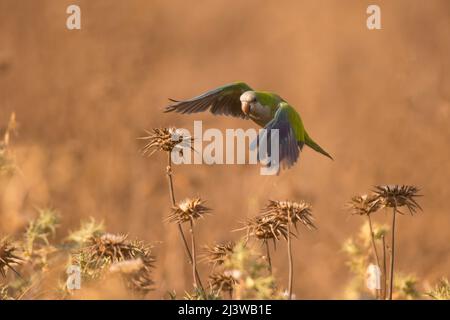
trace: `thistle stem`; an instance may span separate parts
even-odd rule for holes
[[[292,301],[292,296],[293,276],[293,263],[292,254],[291,239],[290,222],[291,224],[290,213],[288,209],[288,220],[287,225],[288,233],[287,237],[288,255],[289,272],[288,285],[288,299]]]
[[[386,299],[386,295],[387,285],[386,286],[387,278],[387,270],[386,255],[386,251],[385,236],[383,235],[380,237],[382,238],[383,254],[383,271],[382,278],[383,284],[382,299],[384,300]]]
[[[200,279],[195,263],[193,263],[193,259],[188,243],[184,234],[183,229],[180,223],[177,223],[178,230],[183,243],[188,260],[189,264],[193,265],[193,270],[195,270],[194,280],[197,285],[197,280],[198,278],[198,283],[203,292],[204,292],[203,286]],[[168,178],[169,190],[170,197],[173,208],[176,204],[173,183],[172,172],[172,168],[171,153],[167,152],[168,157],[167,160],[166,174]]]
[[[196,249],[195,240],[194,225],[192,220],[190,220],[190,228],[191,238],[192,258],[192,268],[194,283],[203,290],[203,287],[198,276],[196,265]]]
[[[391,252],[390,279],[390,285],[389,296],[389,300],[392,300],[393,291],[394,277],[394,270],[395,250],[395,229],[396,213],[396,209],[394,206],[393,210],[392,227],[391,246]]]
[[[381,270],[379,259],[379,258],[375,241],[375,238],[371,218],[369,213],[367,216],[370,230],[371,240],[373,251],[376,261],[378,269]],[[379,298],[380,294],[380,289],[376,289],[376,295],[377,299]]]
[[[269,271],[272,276],[272,265],[271,261],[270,250],[268,241],[265,241],[266,253],[268,262],[269,270]]]

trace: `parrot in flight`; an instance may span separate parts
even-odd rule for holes
[[[166,107],[164,112],[175,112],[185,114],[201,112],[209,110],[213,115],[224,115],[236,117],[244,119],[250,119],[269,132],[273,129],[279,129],[279,162],[283,164],[283,167],[289,168],[296,163],[305,144],[309,147],[327,157],[333,159],[330,154],[322,148],[309,136],[297,111],[288,103],[277,94],[268,92],[254,90],[244,82],[236,82],[224,85],[188,100],[179,101],[171,99],[172,104]],[[271,136],[267,134],[263,136],[268,140]],[[270,141],[267,141],[265,145],[270,146]],[[264,139],[260,133],[258,139]]]

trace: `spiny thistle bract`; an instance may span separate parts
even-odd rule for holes
[[[211,287],[213,291],[217,292],[219,295],[222,291],[228,293],[231,297],[236,281],[232,275],[225,273],[212,273],[209,277],[209,282]]]
[[[155,128],[150,131],[146,131],[148,136],[143,137],[139,138],[143,140],[149,140],[142,150],[142,154],[150,156],[159,151],[163,151],[170,152],[175,149],[182,151],[184,147],[188,146],[192,149],[191,143],[193,140],[192,138],[184,135],[182,133],[179,129],[173,128]]]
[[[204,254],[202,256],[202,260],[207,262],[211,264],[215,267],[217,265],[222,265],[225,261],[233,252],[234,246],[235,248],[235,243],[231,241],[221,244],[217,244],[213,246],[205,246],[203,252],[204,250]]]
[[[244,228],[238,229],[239,230],[246,229],[246,240],[252,236],[266,243],[269,240],[273,240],[274,243],[282,238],[287,239],[288,232],[286,223],[279,220],[275,220],[269,217],[262,215],[264,216],[258,216],[247,220]]]
[[[419,190],[416,186],[401,185],[403,186],[395,185],[387,185],[383,186],[375,186],[374,194],[381,202],[384,207],[389,207],[394,208],[400,213],[402,212],[398,211],[399,206],[400,207],[406,206],[412,216],[415,212],[416,214],[417,209],[422,210],[421,206],[416,202],[415,198],[420,196],[422,196],[418,194]]]
[[[261,215],[246,221],[244,228],[238,229],[240,230],[247,229],[247,238],[253,236],[265,242],[268,240],[278,241],[282,237],[287,240],[288,237],[288,216],[290,222],[296,227],[299,222],[309,229],[315,229],[311,212],[311,206],[307,203],[303,201],[299,202],[283,201],[276,201],[270,200],[268,205],[261,211]]]
[[[297,202],[287,201],[279,201],[269,200],[269,204],[260,212],[267,218],[282,223],[286,223],[291,222],[295,227],[299,222],[309,229],[314,229],[316,228],[313,222],[313,218],[311,212],[312,206],[304,201]]]
[[[355,215],[368,215],[373,213],[377,211],[381,208],[381,203],[380,199],[375,194],[370,195],[365,194],[363,195],[354,196],[351,200],[347,205],[351,213]]]
[[[180,202],[173,207],[171,213],[167,219],[170,222],[175,222],[180,224],[185,222],[194,221],[199,218],[201,218],[206,214],[207,214],[212,210],[204,206],[205,201],[198,197],[196,198],[188,198]]]
[[[18,273],[13,267],[13,265],[16,265],[21,263],[22,259],[15,254],[17,250],[17,248],[13,245],[5,238],[0,240],[0,274],[4,277],[6,277],[6,273],[7,269],[11,269],[14,273],[18,274]]]
[[[145,293],[150,290],[153,282],[150,278],[151,269],[153,268],[155,259],[151,252],[151,246],[147,245],[140,241],[129,241],[126,235],[116,235],[107,233],[100,236],[95,236],[90,239],[90,244],[73,255],[73,263],[80,266],[83,276],[88,279],[97,279],[103,275],[107,267],[112,267],[112,271],[124,273],[124,278],[126,278],[128,287],[133,290]],[[126,266],[130,267],[131,263],[135,265],[142,264],[134,272],[126,273]],[[130,264],[117,265],[117,263],[131,260]],[[128,268],[128,271],[132,269]]]

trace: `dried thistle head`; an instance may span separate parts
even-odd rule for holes
[[[419,190],[416,186],[401,185],[403,186],[395,185],[387,185],[383,186],[376,186],[374,192],[375,195],[383,206],[398,209],[396,208],[406,206],[412,216],[415,212],[416,214],[417,209],[422,210],[421,206],[416,202],[415,198],[420,196],[422,196],[418,194]]]
[[[381,208],[381,202],[379,198],[374,194],[370,195],[364,194],[365,195],[360,195],[353,197],[347,205],[353,215],[368,215],[377,211]]]
[[[244,228],[238,230],[245,229],[247,234],[245,239],[248,239],[251,235],[262,241],[266,242],[269,240],[277,241],[282,237],[287,240],[288,232],[287,225],[285,221],[280,219],[273,219],[272,217],[265,215],[261,215],[252,219],[248,219],[245,224]]]
[[[107,233],[100,236],[95,236],[91,238],[91,245],[89,248],[90,254],[103,258],[109,258],[113,262],[124,260],[131,255],[132,248],[129,241],[127,241],[127,235],[121,234],[116,235],[114,234]]]
[[[222,292],[226,292],[230,294],[231,295],[233,291],[236,280],[232,277],[234,276],[224,273],[214,273],[209,276],[209,282],[212,290],[218,292],[218,293]]]
[[[13,268],[13,264],[14,265],[20,264],[23,259],[22,259],[15,254],[15,251],[17,251],[17,248],[10,243],[6,238],[0,240],[0,274],[4,277],[6,277],[6,271],[9,267],[14,273],[18,274],[18,272]]]
[[[184,147],[188,147],[192,150],[192,144],[193,138],[187,136],[182,134],[181,130],[174,128],[155,128],[150,131],[146,131],[148,135],[139,139],[149,141],[143,148],[142,153],[149,156],[153,155],[156,151],[164,151],[169,152],[178,148],[181,153]]]
[[[117,235],[107,233],[99,236],[95,236],[90,239],[90,245],[80,250],[73,255],[73,263],[80,266],[84,277],[88,279],[96,279],[102,276],[105,270],[122,274],[129,289],[136,292],[145,293],[149,291],[153,282],[150,277],[151,271],[154,266],[155,259],[151,251],[152,247],[140,241],[129,241],[126,235],[121,234]]]
[[[218,265],[222,265],[225,261],[233,252],[234,246],[235,248],[235,243],[231,241],[221,244],[217,244],[213,246],[205,246],[204,251],[203,260],[215,266]]]
[[[196,198],[188,198],[182,201],[172,208],[172,212],[167,219],[170,222],[182,223],[195,220],[202,217],[207,214],[212,210],[204,206],[205,201],[198,197]]]
[[[311,212],[312,208],[310,204],[309,204],[304,201],[299,202],[285,201],[277,201],[269,200],[269,204],[260,212],[268,218],[275,220],[281,223],[288,223],[289,221],[296,226],[298,222],[299,222],[309,229],[314,229],[316,228],[313,223],[313,218]]]

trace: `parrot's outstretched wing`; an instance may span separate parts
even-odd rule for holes
[[[212,90],[191,99],[182,101],[170,100],[175,103],[167,107],[164,112],[172,112],[172,111],[185,114],[201,112],[208,110],[215,115],[227,115],[246,119],[248,117],[242,112],[241,107],[240,97],[244,92],[253,90],[248,85],[242,82],[236,82],[234,83],[225,85]]]
[[[298,116],[296,112],[291,106],[284,102],[282,102],[275,114],[273,119],[265,126],[263,133],[258,136],[258,143],[260,147],[264,145],[267,149],[267,154],[270,162],[277,158],[272,158],[274,150],[271,147],[271,129],[278,129],[279,139],[279,146],[278,150],[279,154],[279,162],[283,169],[287,169],[294,165],[298,159],[304,143],[301,138],[303,130],[303,126],[301,122],[297,123],[297,118]],[[269,162],[269,166],[273,165]],[[254,147],[255,143],[252,144]]]

